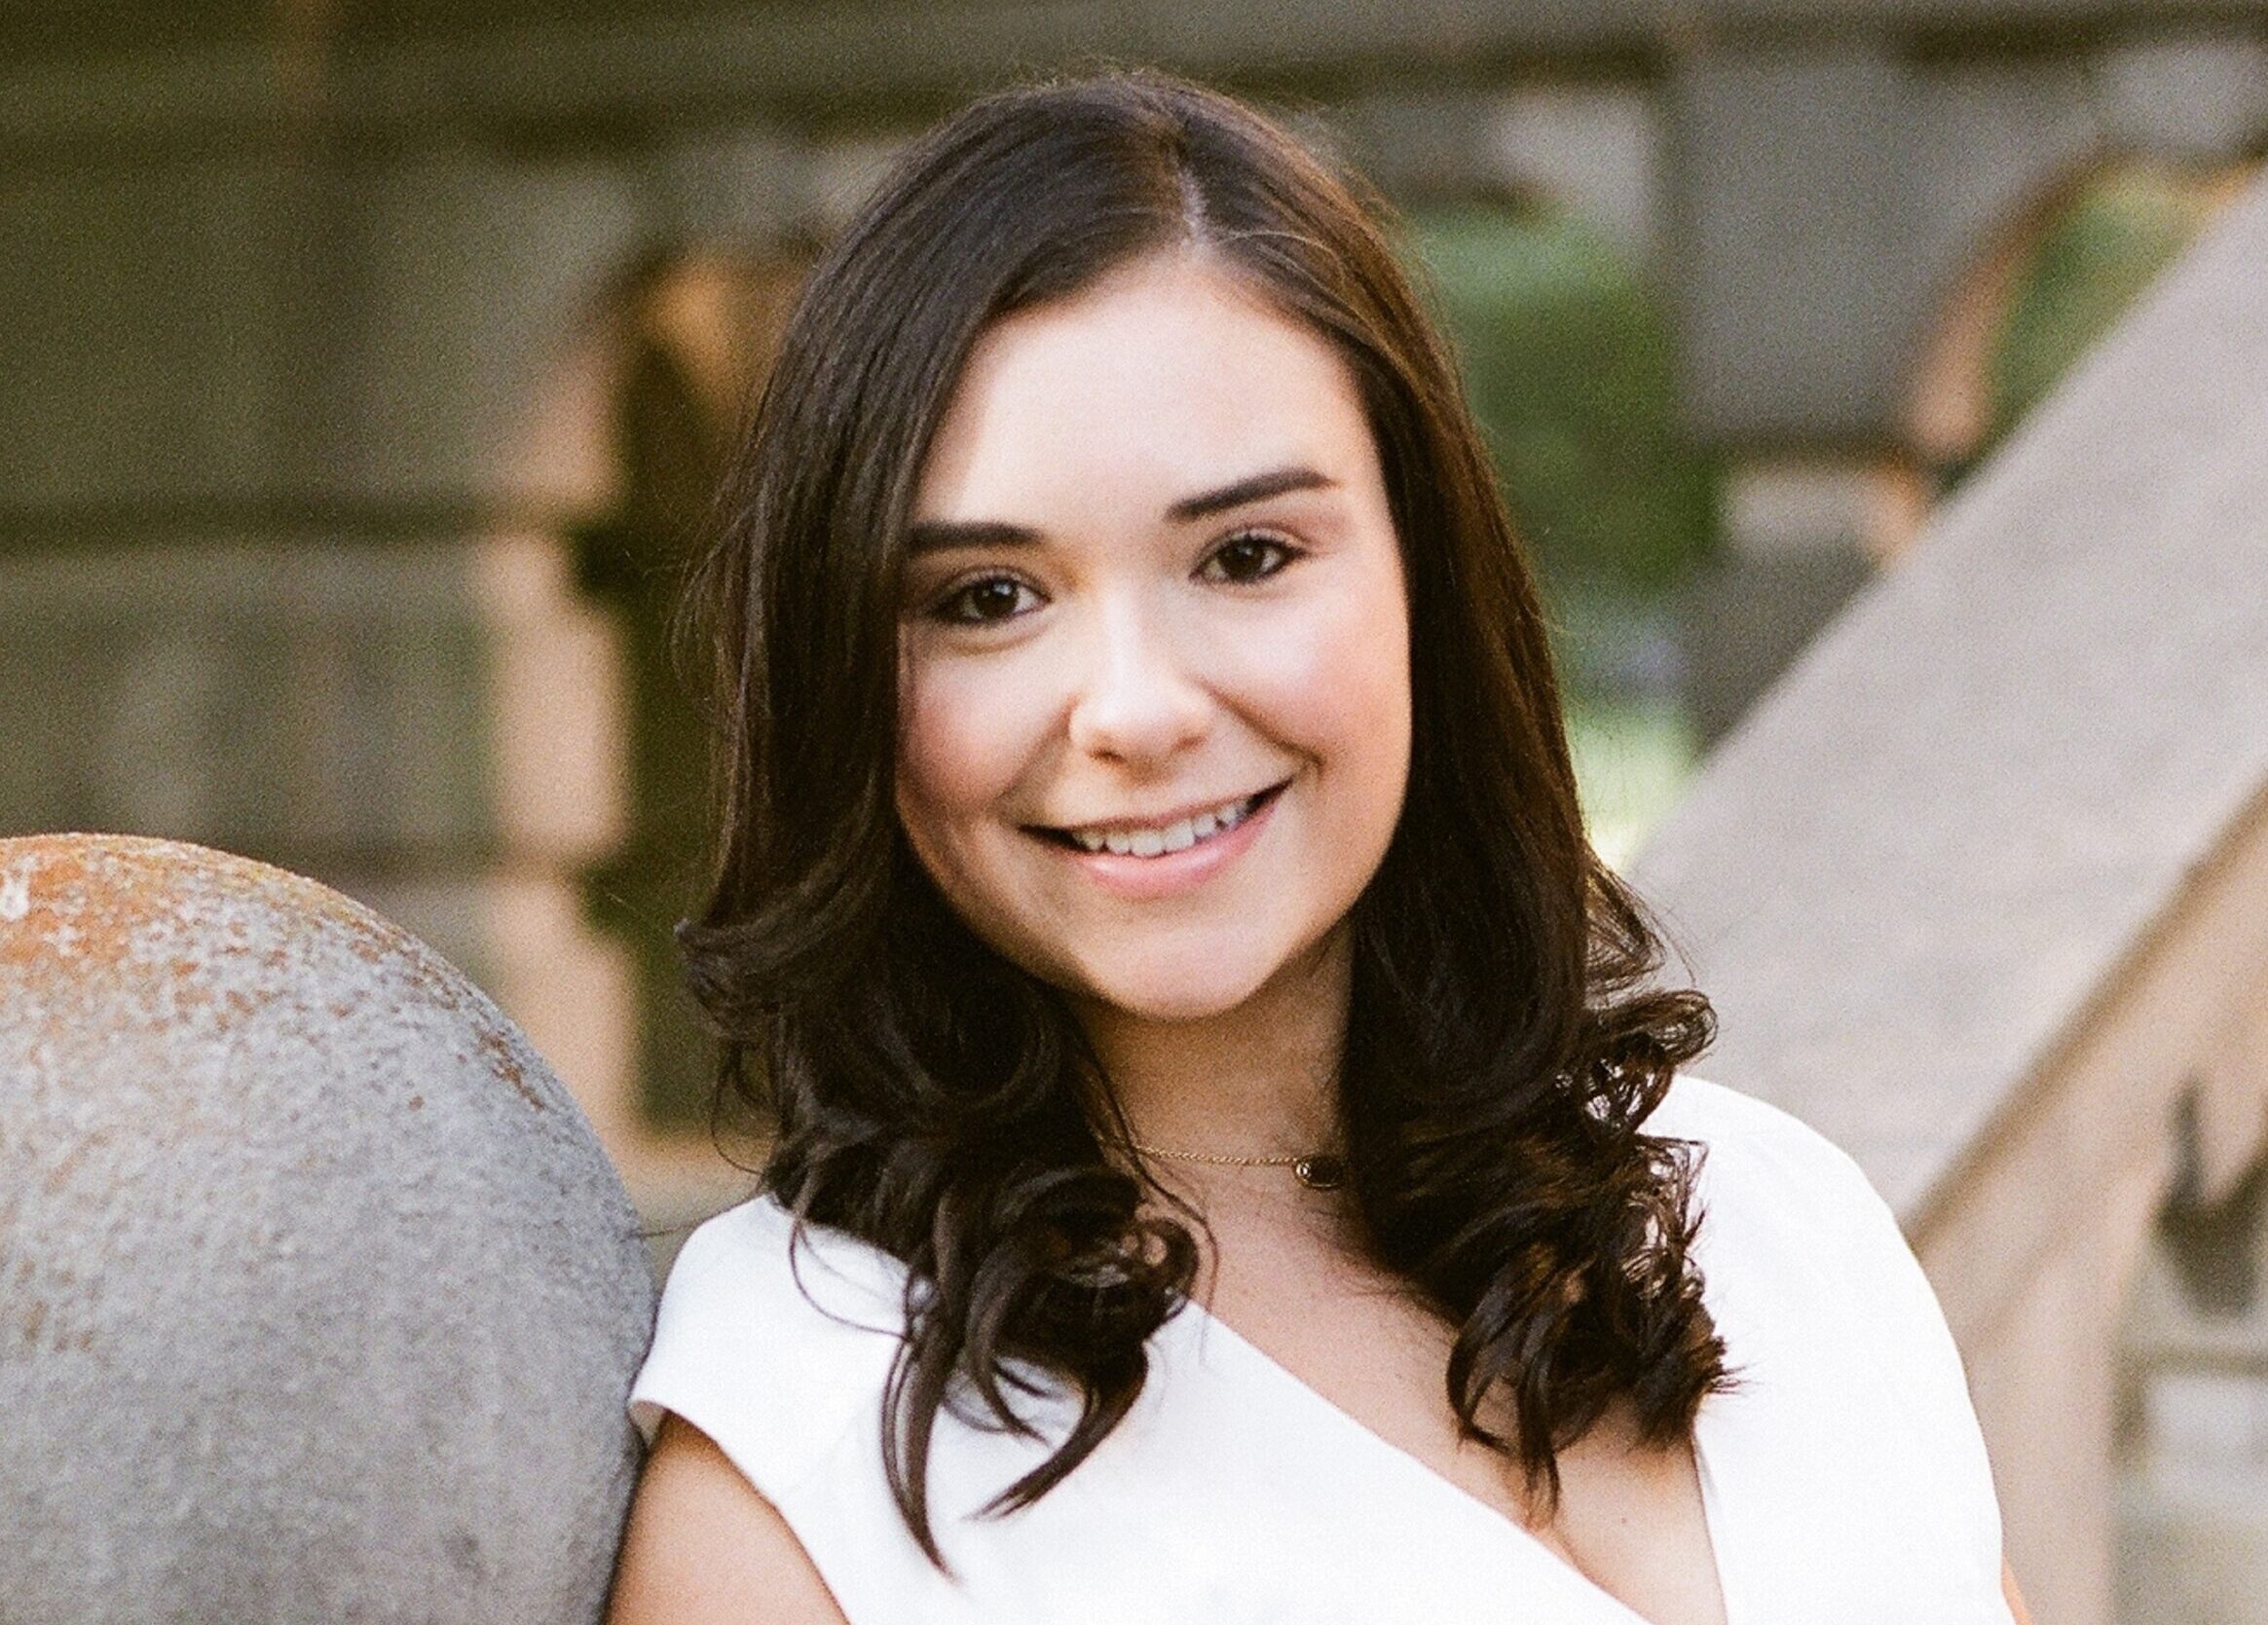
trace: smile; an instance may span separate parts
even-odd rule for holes
[[[1225,834],[1243,824],[1284,788],[1281,785],[1161,825],[1097,825],[1043,831],[1060,843],[1088,853],[1155,858],[1181,852]]]

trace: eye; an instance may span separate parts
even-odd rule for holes
[[[1300,550],[1276,537],[1260,532],[1245,532],[1226,538],[1204,562],[1200,571],[1207,578],[1243,584],[1260,580],[1279,572],[1300,555]]]
[[[975,626],[998,624],[1035,608],[1039,597],[1030,587],[1009,575],[988,575],[964,582],[938,600],[929,612],[935,618],[954,625]]]

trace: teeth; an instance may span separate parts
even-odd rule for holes
[[[1256,797],[1245,797],[1161,828],[1091,828],[1068,831],[1075,842],[1087,852],[1153,857],[1181,850],[1236,827],[1250,814]]]

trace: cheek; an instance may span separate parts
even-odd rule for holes
[[[1271,732],[1317,755],[1339,786],[1389,801],[1396,813],[1407,775],[1411,724],[1408,638],[1399,572],[1380,572],[1364,590],[1334,595],[1297,624],[1285,623],[1279,636],[1253,639],[1241,646],[1245,691],[1254,696]]]
[[[1030,685],[1005,682],[989,662],[909,659],[902,667],[897,780],[898,811],[917,851],[929,856],[951,844],[962,823],[988,811],[1014,787],[1029,755],[1029,739],[1040,724],[1035,719],[1018,714],[1020,692],[1026,712],[1031,710]]]

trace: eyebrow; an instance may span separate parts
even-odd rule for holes
[[[1168,518],[1179,524],[1200,519],[1288,493],[1335,487],[1336,482],[1313,468],[1302,465],[1291,465],[1256,474],[1222,487],[1175,501],[1168,510]]]
[[[1174,501],[1166,511],[1166,517],[1173,523],[1188,523],[1289,493],[1335,488],[1337,481],[1306,465],[1290,465],[1259,473]],[[1041,533],[1031,528],[999,521],[918,521],[908,529],[909,552],[917,555],[951,549],[1031,545],[1043,540]]]

